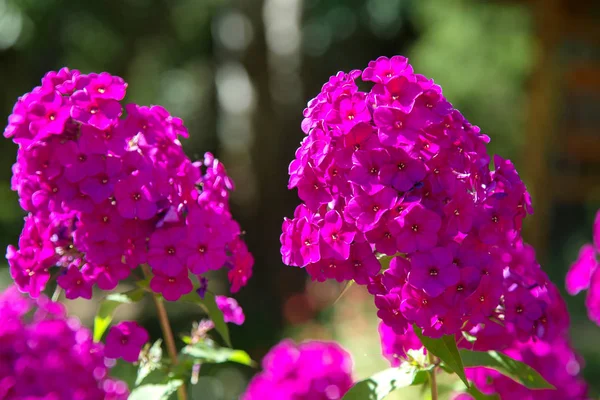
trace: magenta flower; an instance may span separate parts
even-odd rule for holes
[[[92,73],[86,76],[80,76],[76,82],[77,89],[83,89],[93,97],[98,98],[105,99],[122,100],[125,96],[127,85],[121,77],[113,76],[106,72],[103,72],[99,74]]]
[[[186,229],[179,227],[172,228],[160,229],[155,231],[150,238],[148,253],[148,262],[151,267],[162,274],[175,277],[187,271],[186,266],[187,260],[193,250],[186,245]]]
[[[122,280],[126,279],[130,274],[131,268],[120,260],[114,259],[104,264],[91,266],[92,274],[94,277],[99,288],[103,290],[111,290],[117,287],[118,283]]]
[[[520,287],[515,290],[504,295],[506,314],[506,321],[509,322],[514,323],[515,327],[525,335],[531,335],[533,332],[534,323],[542,316],[542,311],[541,306],[537,299],[531,295],[529,291],[524,288]]]
[[[353,364],[350,354],[335,343],[329,342],[307,341],[297,345],[290,340],[284,340],[272,348],[262,361],[263,370],[252,379],[241,399],[246,400],[276,399],[281,400],[307,399],[322,400],[340,400],[353,384],[352,373]]]
[[[121,170],[121,161],[115,157],[108,157],[101,160],[102,170],[98,172],[93,176],[89,176],[79,183],[81,192],[87,195],[92,199],[94,203],[98,204],[109,198],[114,192],[115,185],[118,181]]]
[[[448,233],[455,234],[458,232],[467,233],[471,230],[475,213],[474,199],[469,193],[457,192],[450,202],[444,206],[444,211],[447,221],[447,227]]]
[[[340,260],[348,259],[350,252],[350,246],[354,239],[356,232],[347,229],[341,216],[338,211],[332,210],[325,215],[323,226],[320,228],[321,244],[321,253],[324,258],[332,258]]]
[[[398,109],[403,112],[407,113],[411,112],[416,99],[422,92],[422,88],[418,83],[409,81],[406,76],[397,76],[390,79],[386,84],[377,84],[373,87],[372,91],[377,103],[382,103]]]
[[[488,276],[483,276],[476,290],[467,297],[464,304],[470,317],[470,321],[474,323],[480,322],[493,315],[498,307],[498,304],[502,294],[502,289]]]
[[[349,202],[344,211],[348,215],[356,220],[356,226],[360,231],[365,232],[374,229],[386,211],[393,207],[397,198],[396,192],[390,188],[385,188],[372,195],[364,194],[357,195]]]
[[[237,325],[242,325],[245,320],[245,316],[243,310],[235,299],[225,296],[216,296],[215,298],[218,307],[223,314],[225,322],[229,322],[233,323]]]
[[[390,226],[396,238],[398,251],[405,253],[409,253],[416,250],[423,251],[429,250],[435,246],[438,239],[437,234],[441,226],[441,218],[435,213],[419,205],[416,205],[409,209],[406,214],[395,219]]]
[[[149,336],[146,330],[134,321],[123,321],[110,328],[106,338],[105,356],[111,358],[121,358],[130,363],[137,362],[142,348],[149,340]]]
[[[352,245],[348,261],[349,265],[348,271],[350,275],[346,276],[348,280],[353,279],[360,284],[366,284],[369,282],[369,278],[375,276],[380,271],[381,267],[370,246],[367,242],[357,242]]]
[[[84,124],[88,124],[98,129],[103,130],[115,124],[122,113],[122,106],[115,100],[110,99],[92,98],[85,90],[79,90],[70,97],[73,103],[70,114],[73,119]]]
[[[387,185],[394,187],[397,191],[404,192],[412,188],[415,184],[423,179],[426,175],[426,170],[424,165],[420,160],[416,160],[411,157],[402,149],[394,149],[389,152],[391,162],[381,168],[380,177],[381,181]]]
[[[409,325],[407,320],[401,311],[401,296],[397,293],[391,293],[386,295],[379,295],[375,296],[375,304],[378,309],[377,314],[378,317],[397,334],[404,334],[407,330]]]
[[[214,233],[205,227],[199,227],[192,225],[188,227],[186,242],[183,245],[187,247],[187,265],[192,273],[197,274],[201,274],[211,270],[218,270],[227,262],[227,255],[225,249],[226,242],[215,231]]]
[[[373,116],[373,123],[379,128],[378,137],[382,144],[389,146],[400,146],[409,144],[417,139],[419,135],[418,128],[418,121],[402,111],[396,108],[383,106],[375,109]]]
[[[302,260],[302,265],[319,261],[321,257],[319,247],[319,230],[315,225],[309,222],[307,218],[303,218],[298,221],[297,226],[299,230],[299,250]]]
[[[127,385],[123,382],[109,379],[109,369],[105,363],[105,350],[102,344],[93,342],[91,332],[76,319],[67,317],[63,304],[53,302],[44,296],[34,300],[19,293],[16,288],[10,287],[0,295],[0,352],[2,359],[0,366],[0,397],[7,400],[26,399],[72,399],[83,398],[91,400],[124,400],[128,398]]]
[[[88,277],[83,274],[80,269],[80,264],[79,260],[69,265],[64,274],[58,277],[57,281],[58,285],[65,289],[65,297],[68,299],[74,299],[80,297],[87,299],[91,299],[92,295],[92,283],[90,282]]]
[[[359,185],[367,194],[371,195],[379,191],[384,188],[383,180],[380,176],[380,172],[385,165],[389,163],[390,156],[389,156],[388,152],[382,149],[375,149],[377,150],[365,151],[355,151],[352,157],[353,166],[349,172],[348,177],[349,180]]]
[[[436,297],[440,295],[449,287],[458,283],[460,277],[460,273],[458,267],[452,263],[452,256],[449,250],[443,247],[439,247],[423,253],[416,253],[411,256],[411,269],[408,275],[408,282],[417,289],[421,289],[427,294],[432,297]]]
[[[189,279],[187,269],[177,276],[164,275],[159,272],[155,273],[150,282],[150,287],[154,292],[159,293],[168,301],[176,301],[183,295],[192,291],[193,287],[192,281]]]
[[[308,166],[304,171],[303,182],[298,185],[298,194],[311,209],[317,209],[322,204],[328,203],[332,198],[330,193],[324,180],[319,179],[313,169]]]
[[[144,220],[154,217],[157,211],[157,206],[154,200],[154,194],[148,184],[143,181],[138,174],[122,180],[116,184],[114,192],[119,212],[124,218],[138,218]]]
[[[408,62],[408,58],[401,56],[394,56],[390,58],[380,57],[374,61],[370,61],[367,68],[362,72],[362,79],[368,81],[385,84],[391,79],[396,76],[403,75],[410,75],[414,72],[412,66]]]
[[[407,350],[420,350],[423,346],[411,327],[408,328],[404,334],[398,334],[389,326],[382,322],[379,325],[379,333],[381,342],[382,354],[390,363],[392,367],[398,367],[404,359],[407,359]]]
[[[40,139],[48,137],[52,135],[58,135],[62,133],[66,123],[70,116],[69,105],[67,101],[60,95],[56,92],[52,91],[41,97],[38,102],[34,102],[29,106],[33,119],[29,126],[31,133]]]
[[[589,288],[591,279],[598,266],[598,262],[596,258],[596,252],[594,246],[589,244],[583,246],[580,250],[578,258],[572,265],[566,276],[566,290],[571,295],[576,295],[581,291]]]

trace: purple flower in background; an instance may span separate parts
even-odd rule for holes
[[[567,292],[571,295],[576,295],[581,291],[589,288],[591,278],[598,266],[598,262],[596,258],[596,251],[593,245],[588,244],[581,247],[577,260],[572,265],[566,276],[566,286]]]
[[[296,344],[290,340],[284,340],[270,350],[263,360],[262,364],[263,370],[251,380],[245,393],[241,395],[241,400],[261,400],[266,399],[289,400],[340,400],[353,384],[352,371],[353,363],[350,355],[336,343],[330,342],[308,341]]]
[[[218,307],[223,314],[225,322],[229,322],[233,323],[237,325],[242,325],[245,320],[245,316],[242,309],[236,300],[232,298],[225,296],[216,296],[215,298]]]
[[[14,287],[10,287],[0,295],[0,356],[2,360],[0,364],[0,398],[8,400],[31,399],[55,399],[124,400],[128,398],[127,385],[123,382],[109,379],[109,369],[105,363],[105,349],[102,344],[93,342],[91,332],[76,319],[67,317],[63,305],[51,301],[43,295],[36,300],[24,296]]]
[[[124,321],[115,325],[110,328],[106,338],[105,356],[111,358],[121,358],[130,363],[137,362],[142,348],[149,340],[149,336],[146,330],[134,321]]]

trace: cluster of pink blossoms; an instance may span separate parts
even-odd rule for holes
[[[583,290],[587,290],[586,304],[589,318],[600,326],[600,270],[598,267],[599,263],[597,258],[600,251],[600,209],[596,215],[593,227],[593,244],[586,244],[581,248],[577,259],[571,266],[566,278],[566,286],[567,292],[571,295],[575,295]]]
[[[76,320],[67,318],[64,308],[61,304],[52,302],[42,294],[36,301],[25,297],[13,287],[0,294],[0,398],[8,400],[16,399],[45,400],[55,399],[92,400],[124,400],[128,398],[127,384],[108,378],[109,369],[106,365],[103,344],[93,342],[91,332]]]
[[[495,155],[492,169],[486,149],[489,138],[472,125],[443,97],[441,87],[413,70],[405,57],[396,56],[372,61],[364,71],[340,72],[331,78],[304,111],[303,131],[307,134],[289,168],[289,188],[296,188],[303,203],[297,207],[293,219],[284,220],[281,248],[284,263],[305,268],[314,280],[352,280],[367,287],[375,297],[379,317],[397,333],[404,333],[413,322],[423,329],[424,334],[433,337],[456,333],[493,320],[500,320],[523,340],[550,333],[552,286],[535,259],[532,248],[523,243],[520,232],[523,219],[532,209],[529,194],[511,162]],[[370,91],[359,91],[356,80],[373,83]],[[390,268],[383,272],[378,258],[391,257]]]
[[[19,288],[35,297],[46,286],[53,265],[61,268],[57,283],[65,290],[67,298],[91,298],[93,284],[104,290],[111,290],[137,266],[146,263],[152,268],[153,276],[149,286],[168,300],[175,300],[194,288],[188,272],[198,275],[227,266],[233,292],[245,285],[251,274],[253,259],[241,238],[240,228],[229,212],[228,197],[233,185],[222,164],[207,152],[202,162],[190,162],[177,137],[187,137],[188,133],[181,120],[172,116],[161,106],[147,107],[127,103],[124,117],[121,102],[125,96],[127,84],[121,78],[105,73],[84,74],[64,68],[59,71],[46,73],[41,85],[19,99],[3,135],[19,145],[16,163],[13,168],[12,188],[19,193],[21,207],[28,212],[18,249],[10,245],[7,252],[11,274]]]
[[[350,354],[334,342],[307,341],[297,345],[290,340],[284,340],[270,350],[263,360],[263,371],[253,378],[241,400],[252,400],[274,399],[283,400],[340,400],[353,384],[352,373],[353,363]]]
[[[524,399],[528,400],[563,399],[583,400],[588,399],[588,386],[580,375],[583,365],[583,361],[570,345],[568,337],[569,317],[565,302],[559,295],[558,290],[553,286],[552,309],[551,313],[554,326],[551,335],[546,335],[542,338],[536,337],[526,341],[519,340],[510,326],[506,326],[496,323],[490,323],[474,327],[468,332],[475,341],[468,340],[461,334],[456,337],[458,347],[479,351],[499,351],[530,366],[556,388],[555,390],[532,390],[493,370],[482,367],[466,369],[467,377],[485,394],[498,394],[500,399]],[[394,366],[398,366],[409,358],[408,350],[424,350],[421,342],[410,326],[404,334],[399,335],[382,322],[379,328],[383,356]],[[469,394],[462,394],[454,399],[462,400],[473,399]]]

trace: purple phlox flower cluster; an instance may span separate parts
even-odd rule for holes
[[[436,337],[459,332],[466,323],[471,326],[498,319],[514,327],[522,341],[547,331],[538,327],[547,323],[548,279],[536,261],[533,249],[521,240],[521,224],[526,215],[532,213],[530,197],[513,164],[497,155],[491,160],[485,148],[490,139],[462,116],[443,96],[442,89],[431,80],[414,72],[406,57],[397,56],[373,60],[364,71],[357,70],[332,76],[304,111],[302,128],[306,135],[289,167],[289,189],[296,188],[302,203],[296,208],[293,218],[284,220],[281,238],[281,254],[285,264],[305,268],[313,280],[352,280],[367,287],[374,296],[380,318],[399,335],[415,322],[427,336]],[[381,272],[380,257],[392,257],[389,270]],[[358,78],[372,85],[369,91],[358,90]]]
[[[245,320],[245,315],[242,308],[234,298],[219,295],[215,298],[217,306],[223,314],[225,322],[230,322],[237,325],[242,325]]]
[[[292,340],[284,340],[270,350],[262,362],[263,370],[251,380],[246,392],[241,396],[242,400],[276,399],[281,400],[340,400],[353,384],[352,373],[353,364],[350,354],[334,342],[307,341],[296,345]]]
[[[0,295],[0,398],[8,400],[26,399],[53,400],[125,400],[128,396],[128,389],[125,383],[111,379],[108,375],[109,369],[105,362],[104,348],[102,344],[93,342],[91,332],[75,319],[67,318],[63,305],[51,301],[43,295],[35,300],[24,296],[13,286]]]
[[[138,361],[139,355],[142,348],[149,341],[149,336],[146,330],[134,321],[123,321],[110,328],[106,338],[105,356],[111,358],[122,358],[126,361],[132,363]]]
[[[566,276],[566,286],[567,292],[571,295],[575,295],[584,290],[587,290],[586,304],[589,318],[598,325],[600,325],[600,270],[598,267],[598,254],[600,251],[600,209],[596,215],[593,227],[593,243],[584,245],[580,250],[577,260],[571,266]]]
[[[49,72],[38,86],[17,101],[4,134],[18,145],[17,161],[13,166],[12,189],[18,192],[22,208],[28,212],[18,248],[9,245],[7,253],[11,274],[19,288],[35,297],[45,287],[54,266],[60,267],[59,286],[65,289],[66,298],[91,298],[93,285],[103,290],[111,290],[142,262],[149,264],[154,274],[149,286],[169,301],[193,290],[189,272],[198,275],[227,266],[233,293],[245,285],[252,272],[253,259],[241,237],[240,227],[230,214],[228,200],[233,184],[224,167],[212,154],[206,153],[202,162],[192,162],[184,153],[178,137],[189,137],[183,121],[159,106],[121,105],[128,85],[122,79],[105,72],[86,74],[64,68],[57,72]]]
[[[568,338],[568,329],[569,323],[566,305],[561,297],[553,299],[555,319],[561,327],[560,331],[555,330],[553,335],[544,335],[545,339],[533,338],[526,341],[519,340],[513,326],[504,326],[497,323],[489,323],[484,326],[478,325],[468,332],[470,340],[461,333],[456,338],[459,347],[479,351],[498,351],[527,364],[541,374],[557,390],[531,390],[509,378],[491,369],[480,367],[466,369],[467,377],[485,394],[497,394],[502,399],[524,399],[529,400],[556,399],[587,399],[588,386],[581,377],[583,361],[570,345]],[[407,352],[413,350],[424,349],[419,339],[410,326],[404,334],[398,334],[390,327],[381,322],[379,329],[383,356],[395,367],[408,359]],[[467,394],[461,393],[453,398],[464,400],[473,399]],[[554,296],[559,296],[557,287],[553,287]]]

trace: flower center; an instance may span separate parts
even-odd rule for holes
[[[398,164],[398,169],[401,170],[405,169],[406,165],[405,164],[401,162],[401,163]]]
[[[375,205],[375,207],[374,205],[372,209],[374,212],[378,212],[379,210],[379,206]]]
[[[521,314],[524,311],[522,306],[518,305],[520,306],[517,306],[515,311],[516,311],[517,314]]]
[[[103,94],[105,93],[106,89],[103,87],[98,87],[97,90],[98,93]]]
[[[171,246],[166,249],[167,250],[167,254],[172,255],[174,255],[176,252],[175,248],[172,246]]]
[[[483,295],[482,294],[479,298],[480,302],[482,302],[482,304],[485,300],[485,296]]]
[[[455,216],[459,216],[460,214],[459,210],[457,209],[455,209],[453,213],[454,213]]]
[[[429,275],[432,276],[437,276],[439,272],[438,271],[436,268],[431,268],[429,272]]]
[[[459,293],[460,292],[464,290],[464,286],[461,284],[459,284],[456,289]]]
[[[415,224],[411,227],[411,228],[413,232],[418,232],[419,228],[419,226]]]
[[[374,167],[370,169],[370,173],[372,174],[376,174],[378,173],[378,169]]]
[[[198,252],[201,253],[205,253],[206,251],[206,247],[204,245],[200,245],[198,248]]]
[[[142,197],[141,194],[136,192],[136,193],[133,194],[132,197],[134,201],[139,201],[141,198]]]
[[[56,115],[54,113],[50,113],[52,114],[49,114],[48,118],[50,121],[54,121],[56,119]]]
[[[98,108],[97,107],[93,107],[90,109],[90,113],[93,115],[97,113],[98,112]]]
[[[498,223],[499,220],[497,216],[493,216],[491,220],[492,220],[493,223]]]

